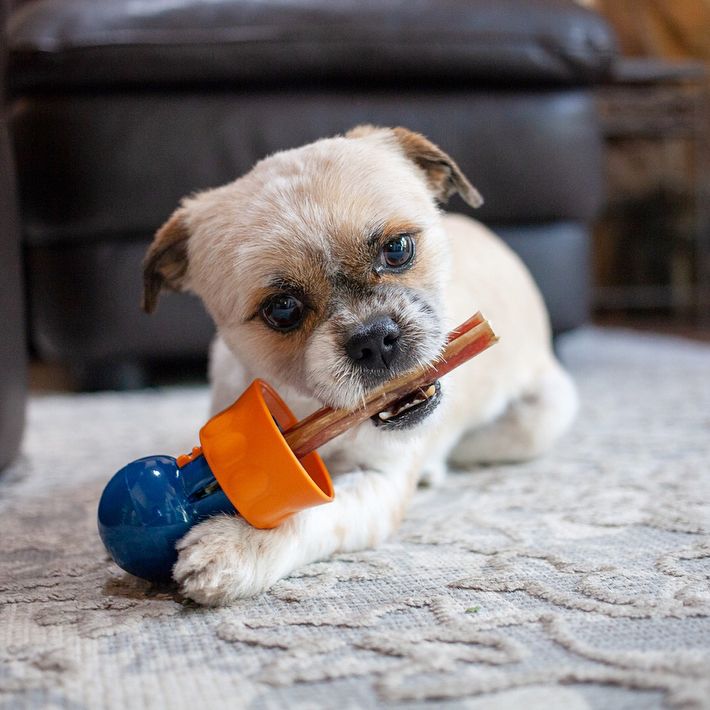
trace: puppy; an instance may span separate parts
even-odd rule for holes
[[[152,312],[161,289],[190,290],[201,297],[219,332],[211,351],[212,411],[225,409],[256,376],[273,384],[299,418],[322,406],[355,408],[369,391],[403,372],[429,364],[441,354],[447,332],[479,309],[492,322],[500,343],[442,380],[431,398],[395,416],[386,411],[320,449],[335,482],[335,502],[297,514],[275,530],[255,529],[238,517],[219,516],[199,524],[180,541],[174,576],[183,594],[202,604],[217,605],[260,593],[301,566],[330,555],[375,546],[395,530],[419,481],[434,485],[444,476],[447,460],[459,465],[524,460],[544,452],[570,424],[576,409],[575,386],[553,355],[548,318],[539,292],[520,260],[484,226],[464,216],[444,215],[437,206],[455,192],[474,207],[482,200],[452,158],[421,135],[407,130],[359,126],[347,134],[271,155],[233,183],[186,198],[157,234],[144,262],[144,309]]]

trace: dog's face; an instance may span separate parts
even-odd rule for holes
[[[230,184],[187,199],[158,233],[146,257],[144,307],[153,310],[160,288],[190,289],[201,297],[228,346],[255,376],[263,377],[277,386],[287,385],[332,407],[356,407],[367,393],[396,375],[434,361],[445,344],[443,282],[447,273],[447,249],[436,202],[457,191],[473,206],[481,199],[451,159],[423,137],[402,129],[359,128],[347,134],[274,155],[258,163],[250,173]],[[430,402],[379,422],[390,428],[407,428],[424,419],[435,403],[436,394]]]

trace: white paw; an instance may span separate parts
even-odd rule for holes
[[[201,604],[211,606],[225,605],[237,599],[254,596],[263,592],[290,571],[286,554],[290,545],[280,528],[272,530],[255,529],[238,516],[219,516],[207,520],[194,527],[177,543],[178,559],[173,569],[173,577],[179,585],[182,594]]]

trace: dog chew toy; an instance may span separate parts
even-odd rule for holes
[[[177,557],[175,544],[195,524],[218,513],[238,514],[256,528],[273,528],[300,510],[332,501],[334,493],[330,476],[316,449],[342,433],[379,413],[382,424],[434,396],[438,379],[493,344],[497,339],[488,322],[478,313],[450,333],[441,358],[425,369],[398,376],[369,395],[361,407],[353,411],[324,407],[299,422],[279,396],[267,383],[256,379],[235,403],[209,420],[199,432],[200,446],[177,458],[164,455],[147,456],[131,462],[116,473],[103,491],[98,508],[98,525],[101,539],[115,563],[127,572],[152,581],[168,580]]]

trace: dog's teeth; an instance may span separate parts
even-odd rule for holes
[[[392,410],[383,411],[378,413],[378,416],[380,420],[385,422],[414,407],[421,405],[436,394],[436,385],[432,384],[423,391],[420,390],[420,396],[394,407]]]

